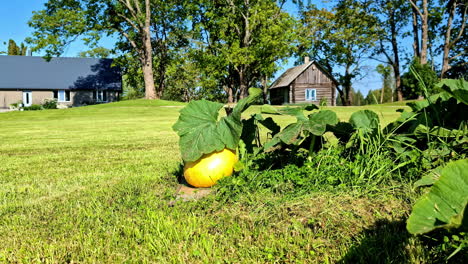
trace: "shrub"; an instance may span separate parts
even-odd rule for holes
[[[413,73],[411,70],[402,75],[402,86],[403,96],[407,99],[415,99],[419,96],[425,95],[424,89],[428,93],[426,94],[431,95],[436,93],[440,91],[434,86],[438,81],[438,77],[436,73],[432,70],[429,64],[422,65],[416,59],[411,63],[411,68],[415,69]],[[420,76],[420,80],[415,76],[414,72],[418,73]]]
[[[22,104],[22,101],[18,101],[18,102],[11,104],[10,105],[11,108],[14,109],[19,109],[21,104]]]
[[[42,108],[45,109],[57,109],[57,100],[55,99],[45,99],[42,105]]]
[[[320,101],[319,105],[322,106],[327,106],[328,103],[326,102],[328,102],[327,98],[323,97],[320,99]]]
[[[33,104],[30,106],[23,107],[24,111],[28,111],[41,110],[43,109],[41,105],[35,104]]]

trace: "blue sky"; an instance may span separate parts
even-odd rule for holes
[[[14,1],[3,1],[2,6],[0,9],[0,51],[7,51],[7,43],[9,39],[13,39],[19,45],[26,38],[31,35],[32,31],[28,26],[27,23],[32,16],[32,12],[43,9],[46,0],[18,0]],[[366,96],[366,95],[370,89],[380,89],[382,83],[380,75],[374,70],[378,62],[374,61],[367,61],[368,68],[366,76],[361,80],[355,82],[353,86],[360,91]],[[72,44],[67,48],[62,56],[67,57],[73,57],[82,51],[88,50],[88,48],[81,43],[77,42]],[[283,69],[277,72],[276,76],[278,76],[286,69],[293,66],[294,60],[292,57],[288,62],[282,65]],[[101,43],[103,47],[110,48],[114,47],[112,39],[108,39]],[[295,8],[291,5],[286,5],[285,7],[288,11],[293,12]],[[39,56],[44,55],[43,53],[34,53],[33,55]]]

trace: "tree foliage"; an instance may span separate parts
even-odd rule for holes
[[[400,64],[402,53],[402,46],[399,40],[404,36],[405,28],[408,24],[410,18],[411,10],[410,6],[406,0],[377,0],[372,7],[372,12],[377,18],[379,29],[379,43],[376,47],[375,51],[377,55],[383,55],[385,58],[385,63],[391,65],[395,79],[395,85],[398,101],[403,100],[403,95],[401,89],[401,73]]]
[[[27,48],[24,43],[21,43],[19,47],[14,40],[11,39],[10,38],[8,42],[7,55],[16,55],[25,56],[27,52]]]
[[[45,5],[45,9],[35,12],[29,24],[35,30],[32,37],[27,40],[34,45],[33,50],[45,50],[48,57],[60,55],[69,44],[80,38],[87,44],[95,47],[103,35],[118,37],[116,48],[125,53],[130,52],[137,58],[142,72],[145,84],[145,94],[148,99],[159,98],[163,92],[160,85],[157,91],[154,84],[153,63],[153,48],[161,50],[160,44],[168,32],[164,31],[172,25],[177,25],[181,23],[171,23],[174,21],[161,20],[180,9],[180,4],[176,1],[138,0],[119,0],[115,1],[109,0],[49,0]],[[160,29],[164,29],[162,33],[158,34]],[[174,18],[179,16],[170,16]]]
[[[355,0],[341,0],[330,10],[317,8],[315,5],[309,5],[301,14],[302,18],[303,30],[299,55],[307,54],[317,61],[329,71],[338,81],[340,85],[337,89],[344,105],[352,105],[352,100],[351,88],[353,81],[357,79],[364,74],[363,62],[368,57],[378,38],[378,30],[376,21],[376,17],[369,12],[370,7],[368,3]]]
[[[406,99],[416,99],[420,96],[430,95],[435,93],[439,90],[434,86],[438,81],[438,77],[436,73],[432,70],[429,64],[421,64],[417,58],[413,60],[410,66],[411,70],[405,73],[402,77],[402,88],[403,94]]]
[[[217,86],[223,88],[228,95],[228,101],[232,102],[239,98],[245,98],[249,87],[257,86],[264,78],[270,78],[277,69],[276,62],[289,56],[292,52],[294,41],[294,21],[292,17],[281,9],[285,1],[259,0],[244,0],[210,1],[199,1],[195,16],[196,25],[195,30],[196,42],[196,48],[193,54],[200,68],[210,75],[215,81]]]
[[[80,52],[78,53],[78,57],[89,58],[107,58],[111,55],[112,51],[106,48],[99,46],[92,49],[85,51]]]

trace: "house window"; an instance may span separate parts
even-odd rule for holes
[[[68,90],[57,90],[59,91],[54,91],[54,99],[57,99],[59,103],[60,102],[70,102],[70,91]]]
[[[94,91],[94,99],[98,102],[107,102],[107,91],[103,91],[97,90],[98,91]]]
[[[316,101],[316,89],[305,89],[305,97],[306,101]]]

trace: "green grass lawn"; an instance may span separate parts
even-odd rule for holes
[[[348,190],[309,193],[298,197],[291,197],[265,192],[243,194],[238,200],[226,203],[217,200],[214,195],[198,202],[177,203],[172,207],[167,205],[174,199],[180,162],[177,134],[171,130],[183,103],[138,100],[69,109],[1,113],[0,119],[0,262],[28,263],[35,262],[58,263],[68,262],[101,263],[137,262],[172,263],[259,263],[270,262],[311,263],[346,262],[353,263],[370,260],[423,263],[426,257],[421,245],[404,231],[404,218],[407,214],[412,200],[391,188],[367,195],[360,191]],[[338,113],[340,119],[347,120],[352,112],[362,109],[374,109],[380,116],[384,125],[399,117],[395,106],[368,106],[364,107],[328,107]],[[292,121],[292,117],[276,117],[283,126]],[[246,112],[246,116],[259,108],[254,107]]]

